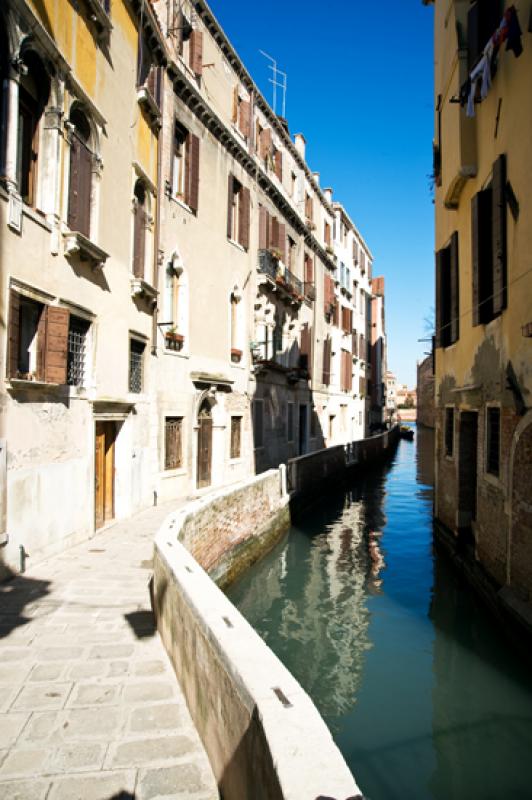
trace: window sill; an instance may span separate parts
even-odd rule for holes
[[[187,476],[187,471],[185,467],[180,467],[175,469],[161,470],[160,475],[161,479],[169,479]]]
[[[238,242],[228,237],[227,241],[237,249],[242,252],[245,253],[247,252],[243,245],[242,245]]]
[[[162,125],[162,116],[159,108],[154,98],[146,86],[137,87],[137,100],[139,105],[147,115],[152,129],[159,130]]]
[[[502,481],[500,477],[493,474],[485,471],[483,474],[484,480],[489,484],[498,490],[503,491],[503,485]]]
[[[186,352],[174,350],[165,346],[163,351],[165,355],[169,355],[175,357],[181,358],[188,359],[190,358],[190,354]]]
[[[6,387],[15,391],[20,390],[43,390],[43,389],[56,391],[64,387],[65,384],[50,383],[41,380],[37,380],[17,378],[11,378],[6,383]]]
[[[102,249],[80,232],[70,231],[63,234],[64,240],[64,251],[66,257],[79,256],[81,261],[89,261],[94,272],[103,269],[109,254]]]
[[[191,215],[196,216],[196,214],[192,208],[180,197],[174,195],[170,192],[167,197],[173,202]]]
[[[101,5],[100,0],[86,0],[90,8],[90,18],[95,24],[99,30],[100,33],[110,33],[113,27],[108,14]]]
[[[158,292],[152,285],[140,278],[132,276],[130,278],[131,298],[137,298],[142,297],[150,301],[154,304],[156,303]]]
[[[244,458],[241,456],[237,456],[239,457],[231,458],[229,459],[229,463],[236,466],[237,465],[244,463]]]

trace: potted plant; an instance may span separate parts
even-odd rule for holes
[[[178,333],[176,328],[172,326],[165,334],[165,343],[167,348],[178,351],[182,349],[184,342],[185,337],[182,334]]]
[[[238,363],[241,361],[243,353],[240,349],[235,348],[231,348],[231,361],[234,363]]]

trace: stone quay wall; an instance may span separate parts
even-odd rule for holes
[[[154,556],[153,602],[157,626],[187,700],[191,715],[203,742],[224,800],[306,800],[319,797],[359,798],[359,790],[324,721],[307,694],[214,582],[213,576],[224,582],[251,557],[258,557],[256,544],[249,541],[263,536],[267,548],[289,521],[289,499],[285,490],[284,467],[256,477],[234,489],[212,494],[169,516],[156,536]],[[209,570],[209,576],[199,561]]]

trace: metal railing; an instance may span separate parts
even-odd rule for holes
[[[302,297],[304,291],[303,286],[303,282],[298,278],[286,267],[282,265],[280,261],[270,250],[260,249],[258,252],[258,263],[259,271],[267,275],[288,292]]]

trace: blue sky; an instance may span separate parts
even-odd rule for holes
[[[272,99],[269,64],[259,52],[260,48],[277,59],[278,67],[289,75],[286,112],[291,133],[302,132],[307,140],[307,162],[312,170],[320,172],[320,185],[333,187],[335,199],[342,201],[374,254],[374,274],[385,275],[389,366],[401,382],[415,385],[416,362],[429,346],[416,341],[426,335],[425,317],[433,315],[434,299],[433,260],[433,207],[428,176],[432,169],[433,91],[432,6],[425,7],[420,0],[382,0],[378,2],[347,0],[329,5],[315,0],[268,0],[264,4],[243,0],[209,0],[211,8],[253,78],[270,103]]]

